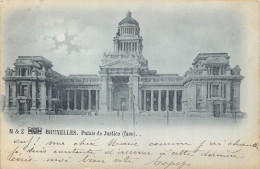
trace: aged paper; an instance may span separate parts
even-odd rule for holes
[[[259,138],[259,93],[259,3],[254,1],[101,1],[0,1],[1,9],[1,169],[80,168],[114,168],[203,169],[227,169],[260,169]]]

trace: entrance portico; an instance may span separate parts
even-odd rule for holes
[[[138,75],[139,66],[138,62],[133,62],[129,57],[125,57],[125,59],[121,60],[114,60],[112,59],[110,63],[100,66],[101,72],[100,70],[102,87],[100,94],[101,101],[100,112],[115,111],[119,111],[123,110],[127,111],[131,114],[133,105],[134,105],[135,112],[139,112],[138,101],[138,93],[139,73]]]
[[[112,78],[111,91],[111,95],[112,93],[110,100],[111,98],[111,104],[110,106],[112,111],[127,110],[129,110],[130,106],[129,101],[131,100],[130,95],[130,87],[128,86],[129,78],[130,77],[120,76],[115,76],[110,78]]]

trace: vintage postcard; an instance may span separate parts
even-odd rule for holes
[[[260,169],[260,137],[259,84],[260,80],[259,43],[259,3],[253,0],[243,1],[161,1],[157,0],[147,1],[121,1],[117,0],[105,1],[101,0],[71,1],[30,0],[26,1],[2,0],[0,4],[1,14],[1,70],[0,74],[1,94],[1,169],[63,169],[67,168],[80,169],[131,169]]]

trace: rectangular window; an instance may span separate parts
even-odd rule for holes
[[[197,86],[196,87],[196,96],[197,100],[199,98],[201,98],[201,86],[199,85]]]
[[[224,84],[224,90],[223,88],[224,92],[224,98],[226,98],[226,84]]]
[[[201,109],[201,102],[197,102],[196,105],[196,109]]]
[[[219,85],[213,85],[213,97],[218,97],[219,96],[218,93]]]
[[[218,75],[219,73],[219,67],[213,67],[213,75]]]
[[[21,76],[26,76],[26,68],[22,68],[21,72]]]

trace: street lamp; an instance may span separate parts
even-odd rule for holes
[[[132,99],[133,113],[133,125],[135,129],[135,110],[134,106],[135,96],[133,94],[132,98],[134,99]]]
[[[167,125],[169,125],[169,105],[166,106],[167,114]]]

